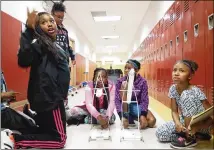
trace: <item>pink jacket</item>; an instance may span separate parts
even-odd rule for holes
[[[88,86],[90,86],[86,89],[85,94],[86,101],[85,99],[86,107],[87,109],[90,114],[95,118],[97,118],[100,114],[93,105],[93,91],[94,93],[93,86],[93,82],[88,82]],[[109,104],[106,114],[109,118],[113,115],[113,113],[115,106],[115,101],[114,103],[115,95],[115,85],[110,81],[108,81],[109,85]]]

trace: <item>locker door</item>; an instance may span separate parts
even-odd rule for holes
[[[214,92],[213,79],[213,59],[213,40],[213,29],[214,21],[213,10],[214,2],[212,1],[205,1],[205,14],[204,18],[205,18],[204,22],[205,36],[205,54],[206,66],[205,64],[206,70],[206,79],[207,97],[209,102],[213,105]]]
[[[194,1],[194,2],[191,9],[192,11],[192,17],[191,15],[192,23],[192,29],[193,33],[192,46],[192,51],[194,55],[192,55],[192,59],[198,63],[199,67],[195,75],[192,80],[192,83],[198,86],[202,91],[206,93],[205,88],[205,53],[204,49],[205,45],[205,35],[204,31],[205,27],[204,24],[205,20],[204,15],[205,11],[205,2],[203,1]],[[202,10],[203,11],[198,11],[198,10]]]
[[[159,40],[160,44],[160,63],[159,61],[160,69],[160,88],[159,92],[160,91],[159,95],[161,103],[164,103],[163,94],[163,89],[164,85],[163,87],[164,77],[163,79],[164,75],[164,70],[163,72],[164,66],[164,53],[163,44],[164,46],[163,33],[164,21],[165,20],[161,19],[160,24],[160,42]]]
[[[169,53],[168,49],[168,45],[167,42],[168,44],[169,29],[168,31],[169,25],[169,15],[167,11],[166,14],[164,16],[164,33],[163,31],[164,36],[163,39],[164,37],[163,47],[164,53],[163,64],[164,62],[163,67],[163,72],[164,76],[162,76],[163,80],[163,93],[164,105],[166,105],[166,104],[167,100],[166,102],[167,94],[166,96],[167,80],[167,70],[169,61],[169,57],[167,56],[169,56],[168,51]]]
[[[168,12],[169,16],[169,30],[168,28],[169,33],[168,44],[167,42],[168,46],[168,58],[169,56],[168,61],[167,74],[166,78],[167,76],[167,83],[165,93],[166,97],[166,101],[167,107],[171,107],[170,103],[171,101],[168,96],[168,92],[170,87],[172,84],[172,74],[171,76],[172,68],[173,64],[174,66],[175,60],[175,39],[174,37],[176,36],[175,29],[175,3],[173,3],[173,4],[170,8]]]
[[[175,1],[175,24],[174,22],[175,26],[175,36],[173,38],[175,42],[174,47],[175,45],[175,49],[176,61],[181,60],[183,57],[183,36],[182,23],[183,19],[182,14],[183,14],[182,10],[183,11],[181,3],[182,3],[181,1],[177,1],[176,3]]]
[[[154,51],[154,55],[153,58],[154,56],[153,67],[153,98],[156,98],[156,60],[157,62],[156,57],[156,53],[158,52]],[[154,42],[155,42],[155,41],[154,40]]]
[[[193,1],[184,1],[180,2],[182,3],[182,9],[184,10],[183,12],[182,29],[183,39],[182,43],[183,41],[183,55],[184,53],[183,58],[186,59],[190,59],[191,61],[192,57],[192,49],[191,42],[193,33],[191,23],[191,5]]]

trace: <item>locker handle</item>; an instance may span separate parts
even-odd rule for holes
[[[208,29],[211,30],[213,29],[213,25],[214,23],[213,16],[214,18],[213,14],[212,14],[208,16]]]
[[[176,36],[176,46],[180,45],[179,44],[179,36]]]
[[[194,25],[194,35],[196,38],[199,34],[199,23],[198,23]]]
[[[184,30],[184,42],[187,42],[188,38],[188,36],[187,31],[188,33],[187,29],[185,32]]]
[[[173,44],[171,39],[170,42],[170,49],[172,49],[172,44]]]

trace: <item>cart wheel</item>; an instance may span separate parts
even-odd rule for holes
[[[143,139],[142,136],[140,140],[143,142],[145,141]]]
[[[79,92],[74,92],[77,94]]]
[[[88,142],[92,141],[91,140],[91,136],[89,136]]]
[[[71,94],[71,96],[74,96],[74,94]]]

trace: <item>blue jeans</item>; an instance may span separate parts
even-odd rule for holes
[[[133,124],[134,122],[134,120],[138,120],[138,112],[139,114],[139,118],[141,115],[140,106],[136,104],[138,103],[131,103],[129,104],[128,105],[128,112],[123,112],[123,117],[129,120],[129,123]]]

